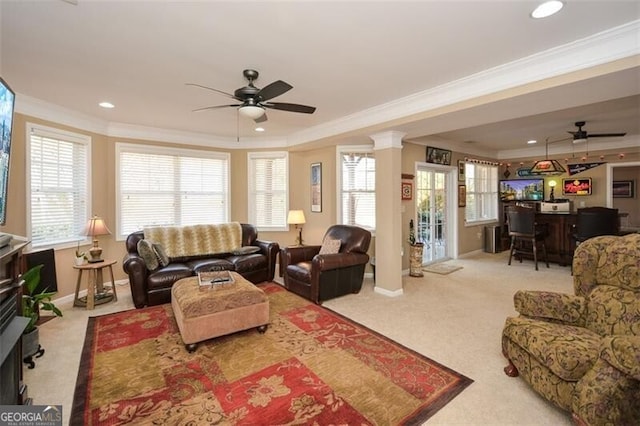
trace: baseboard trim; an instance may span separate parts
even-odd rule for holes
[[[374,292],[389,297],[397,297],[403,295],[403,290],[402,288],[394,291],[392,291],[382,288],[378,286],[374,286]]]

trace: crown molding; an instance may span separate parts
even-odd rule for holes
[[[457,80],[337,119],[293,134],[289,140],[289,144],[296,145],[386,123],[392,128],[394,120],[419,120],[421,115],[451,105],[569,73],[583,70],[640,54],[640,44],[637,37],[640,32],[640,19],[570,43],[552,48],[509,63],[503,64]]]
[[[554,156],[568,154],[580,154],[587,151],[594,152],[624,149],[631,149],[638,150],[640,146],[640,135],[632,135],[631,137],[627,137],[623,140],[601,140],[589,139],[588,143],[573,144],[571,140],[567,139],[566,143],[552,143],[548,145],[548,156]],[[510,150],[498,151],[497,160],[505,160],[534,157],[539,156],[541,157],[547,155],[547,149],[544,143],[540,143],[534,147]]]
[[[138,126],[106,121],[21,94],[16,95],[16,111],[26,115],[113,137],[130,138],[166,142],[221,147],[231,149],[254,148],[257,142],[261,148],[283,148],[309,143],[375,127],[379,131],[402,122],[414,121],[424,118],[442,108],[528,84],[601,65],[640,54],[640,44],[637,37],[640,32],[640,19],[576,41],[541,52],[402,98],[291,134],[288,138],[277,139],[245,138],[239,142],[213,135]],[[508,150],[499,155],[510,155]]]

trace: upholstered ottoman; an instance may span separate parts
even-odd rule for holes
[[[173,285],[171,302],[176,321],[186,348],[190,353],[195,350],[198,342],[252,328],[257,327],[259,332],[265,332],[269,321],[269,300],[263,291],[237,273],[230,272],[235,282],[205,286],[199,286],[198,276],[181,279]]]

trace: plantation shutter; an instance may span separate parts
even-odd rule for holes
[[[166,149],[118,144],[119,208],[119,235],[124,236],[148,226],[210,224],[229,222],[229,194],[228,190],[229,160],[228,155],[199,151]]]
[[[28,125],[29,141],[29,195],[30,237],[33,247],[39,247],[84,240],[83,230],[90,215],[88,208],[89,193],[88,186],[90,137],[43,127]]]
[[[279,152],[271,153],[249,153],[249,160],[250,179],[249,186],[249,201],[250,221],[257,226],[259,230],[283,230],[287,228],[288,190],[288,158],[286,153]]]
[[[375,199],[375,159],[372,152],[340,152],[341,166],[341,218],[343,224],[353,225],[362,227],[371,230],[375,230],[375,210],[376,206]]]

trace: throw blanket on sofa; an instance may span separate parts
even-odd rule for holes
[[[169,226],[148,227],[144,229],[144,237],[151,242],[162,245],[168,257],[173,258],[228,253],[242,246],[242,226],[237,222],[213,225]]]

